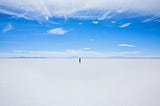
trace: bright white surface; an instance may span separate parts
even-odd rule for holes
[[[0,59],[0,106],[160,106],[160,60],[142,59],[88,59],[82,60],[82,64],[78,64],[78,60],[74,59]]]

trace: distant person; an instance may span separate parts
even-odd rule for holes
[[[81,63],[81,58],[79,58],[79,63]]]

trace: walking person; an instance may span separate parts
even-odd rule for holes
[[[79,62],[81,65],[81,58],[79,58]]]

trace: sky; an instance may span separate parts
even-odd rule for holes
[[[31,57],[84,57],[160,57],[160,1],[158,0],[101,0],[61,0],[13,0],[1,0],[0,3],[0,57],[24,57],[22,56]]]

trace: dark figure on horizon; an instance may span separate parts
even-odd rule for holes
[[[79,63],[81,63],[81,58],[79,58]]]

